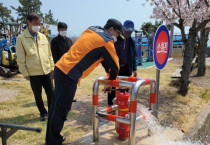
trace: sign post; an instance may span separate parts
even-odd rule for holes
[[[153,48],[154,37],[154,33],[152,32],[151,32],[148,37],[148,57],[147,62],[149,62],[153,61],[153,52],[154,54],[153,50],[154,46]]]
[[[156,67],[157,68],[156,73],[156,85],[157,101],[156,110],[158,113],[159,97],[159,86],[160,74],[160,70],[164,68],[167,62],[169,56],[170,46],[170,41],[169,32],[166,26],[165,25],[161,25],[157,30],[155,36],[153,45],[154,51],[153,55]]]
[[[136,65],[142,65],[143,61],[142,60],[142,45],[141,47],[142,43],[142,32],[140,31],[135,31],[135,39],[137,51],[137,56],[138,54],[137,58],[138,56],[137,60],[138,58],[138,64]]]

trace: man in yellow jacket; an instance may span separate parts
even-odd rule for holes
[[[31,13],[26,17],[28,26],[24,32],[17,37],[16,50],[17,58],[17,62],[19,69],[19,70],[26,80],[29,80],[31,85],[32,91],[33,91],[36,102],[36,104],[40,113],[40,119],[41,121],[45,121],[47,117],[47,110],[45,109],[44,104],[42,98],[42,85],[45,90],[47,96],[48,106],[48,110],[50,109],[51,101],[53,93],[53,88],[51,76],[51,72],[53,71],[54,67],[54,65],[49,43],[45,35],[39,32],[41,23],[41,17],[39,16],[35,13]]]
[[[47,130],[46,137],[46,145],[62,145],[63,138],[60,134],[67,116],[67,115],[71,108],[72,103],[77,87],[77,83],[83,78],[87,76],[96,67],[103,61],[107,64],[104,66],[106,70],[109,70],[110,75],[109,79],[112,80],[116,79],[119,69],[119,62],[118,57],[115,50],[114,43],[119,35],[122,29],[122,23],[115,19],[109,19],[104,27],[104,28],[97,26],[93,26],[86,29],[78,39],[72,46],[68,51],[68,52],[64,54],[56,64],[54,72],[55,76],[55,95],[53,96],[52,105],[49,115],[48,120]],[[107,88],[111,88],[109,85]]]

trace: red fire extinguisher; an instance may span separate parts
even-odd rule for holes
[[[128,117],[129,108],[128,105],[128,101],[129,97],[130,97],[128,92],[118,92],[120,93],[116,93],[116,103],[118,106],[118,116],[125,117],[129,118]],[[116,129],[116,130],[119,135],[119,139],[122,140],[127,139],[129,136],[129,125],[121,123],[118,123],[118,125]]]

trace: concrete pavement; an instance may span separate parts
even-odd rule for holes
[[[137,145],[162,145],[166,142],[171,141],[181,140],[183,137],[183,132],[179,131],[178,129],[172,128],[164,128],[163,134],[148,136],[148,129],[140,122],[137,123],[136,132],[136,139]],[[93,137],[93,133],[92,131],[88,133],[77,141],[69,145],[128,145],[128,140],[124,140],[124,141],[118,139],[118,135],[115,130],[115,124],[112,122],[110,122],[100,127],[99,132],[100,133],[99,138],[99,142],[95,142],[95,143],[92,141]]]

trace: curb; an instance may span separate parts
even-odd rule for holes
[[[184,139],[187,140],[198,141],[204,142],[207,134],[209,133],[210,127],[210,105],[208,105],[205,110],[202,111],[198,116],[195,122],[194,121],[194,126],[188,133],[184,134]]]

